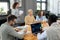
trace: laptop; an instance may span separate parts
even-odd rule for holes
[[[31,24],[32,33],[36,33],[40,32],[41,24],[42,23],[34,23],[36,24]]]

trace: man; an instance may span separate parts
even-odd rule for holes
[[[16,37],[20,39],[22,39],[24,36],[26,32],[24,29],[23,34],[19,34],[19,33],[15,31],[13,26],[15,23],[15,19],[16,21],[17,17],[13,15],[10,15],[9,17],[8,15],[7,22],[1,25],[0,30],[0,40],[15,40],[15,36]]]
[[[48,40],[60,40],[60,22],[57,22],[57,16],[53,15],[52,15],[50,16],[49,17],[49,21],[51,26],[41,34],[37,33],[39,34],[37,36],[38,40],[45,40],[45,39]],[[47,38],[48,39],[46,39],[46,38]]]
[[[54,15],[52,15],[49,17],[49,21],[51,25],[50,28],[48,28],[46,32],[47,34],[47,40],[60,40],[60,22],[57,22],[58,17]]]

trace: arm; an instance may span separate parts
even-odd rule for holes
[[[40,20],[39,19],[38,15],[37,17],[36,15],[36,21]]]
[[[12,27],[10,27],[6,29],[7,33],[10,35],[18,38],[21,39],[24,37],[25,33],[20,34],[15,31]]]
[[[28,25],[32,24],[32,22],[31,24],[26,16],[25,19],[25,24]]]
[[[17,14],[20,12],[19,11],[15,9],[12,9],[12,15],[16,15],[14,16],[19,17],[21,15]]]
[[[15,15],[15,11],[16,10],[12,9],[12,13],[10,14]]]
[[[22,29],[20,30],[26,29],[26,26],[19,26],[15,28]]]
[[[43,20],[45,20],[47,23],[48,20],[44,15]]]
[[[33,17],[34,22],[36,22],[36,20],[34,16]]]
[[[45,31],[41,34],[37,34],[37,38],[40,40],[42,40],[46,38],[47,38],[46,31]]]

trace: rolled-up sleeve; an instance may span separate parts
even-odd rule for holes
[[[37,36],[38,40],[43,40],[48,37],[47,36],[46,31],[45,30],[42,34],[37,34]]]
[[[24,39],[23,38],[25,34],[24,32],[21,34],[17,33],[12,27],[10,27],[6,29],[7,33],[12,36],[16,37],[20,39]]]

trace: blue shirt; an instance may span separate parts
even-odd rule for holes
[[[46,17],[45,16],[39,17],[37,14],[36,19],[36,21],[44,21],[42,20],[47,21],[48,21]]]

